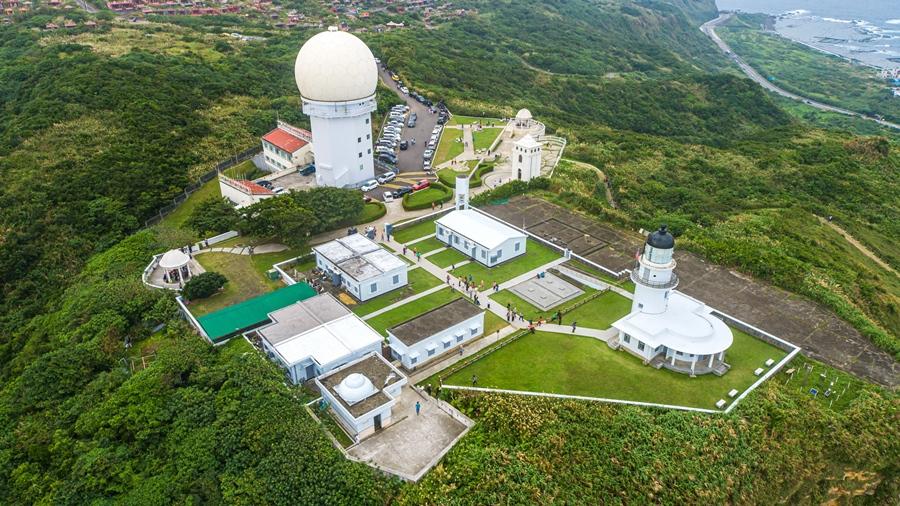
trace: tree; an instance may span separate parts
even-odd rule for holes
[[[313,231],[315,233],[331,230],[341,225],[355,223],[364,210],[364,202],[358,190],[352,190],[330,187],[317,187],[304,191],[291,193],[291,196],[297,204],[313,213],[319,222]]]
[[[211,271],[207,271],[191,278],[184,286],[182,293],[188,300],[193,300],[205,298],[214,294],[226,284],[227,278],[223,275],[219,273]]]
[[[185,224],[191,229],[202,235],[210,233],[218,234],[232,230],[236,227],[239,219],[238,213],[228,199],[221,197],[209,197],[198,204],[191,214]]]
[[[305,244],[310,234],[319,229],[319,221],[315,214],[300,206],[289,194],[266,199],[242,209],[240,226],[242,233],[263,238],[275,238],[292,247],[300,247]]]

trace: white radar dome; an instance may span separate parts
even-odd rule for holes
[[[340,102],[364,99],[374,94],[377,83],[377,68],[374,56],[364,42],[352,34],[339,31],[334,27],[329,27],[328,31],[317,34],[306,41],[299,51],[295,63],[295,79],[301,96],[308,100],[326,102]]]

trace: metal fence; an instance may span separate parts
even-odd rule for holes
[[[245,161],[251,158],[262,150],[258,145],[245,150],[229,159],[219,162],[209,171],[203,174],[194,182],[185,187],[182,193],[173,198],[171,203],[159,209],[157,215],[145,220],[145,227],[150,227],[160,222],[163,218],[171,213],[193,193],[200,189],[204,184],[217,177],[218,173]]]

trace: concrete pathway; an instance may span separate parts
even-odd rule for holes
[[[443,247],[428,252],[422,255],[422,258],[426,258],[433,255],[444,251],[448,249],[447,247]]]
[[[531,278],[535,278],[538,273],[548,270],[549,268],[557,266],[567,261],[566,258],[561,257],[557,259],[541,266],[500,284],[500,291],[517,285]]]
[[[239,255],[250,255],[250,249],[246,246],[241,247],[233,247],[229,248],[223,247],[213,247],[193,252],[194,256],[195,255],[207,252],[217,252],[234,254]],[[288,250],[290,248],[286,245],[275,243],[268,243],[253,247],[253,254],[263,254],[279,252]]]

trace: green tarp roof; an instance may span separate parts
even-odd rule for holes
[[[213,342],[267,322],[269,313],[316,295],[316,291],[306,283],[300,282],[266,294],[261,295],[197,318],[198,321]]]

